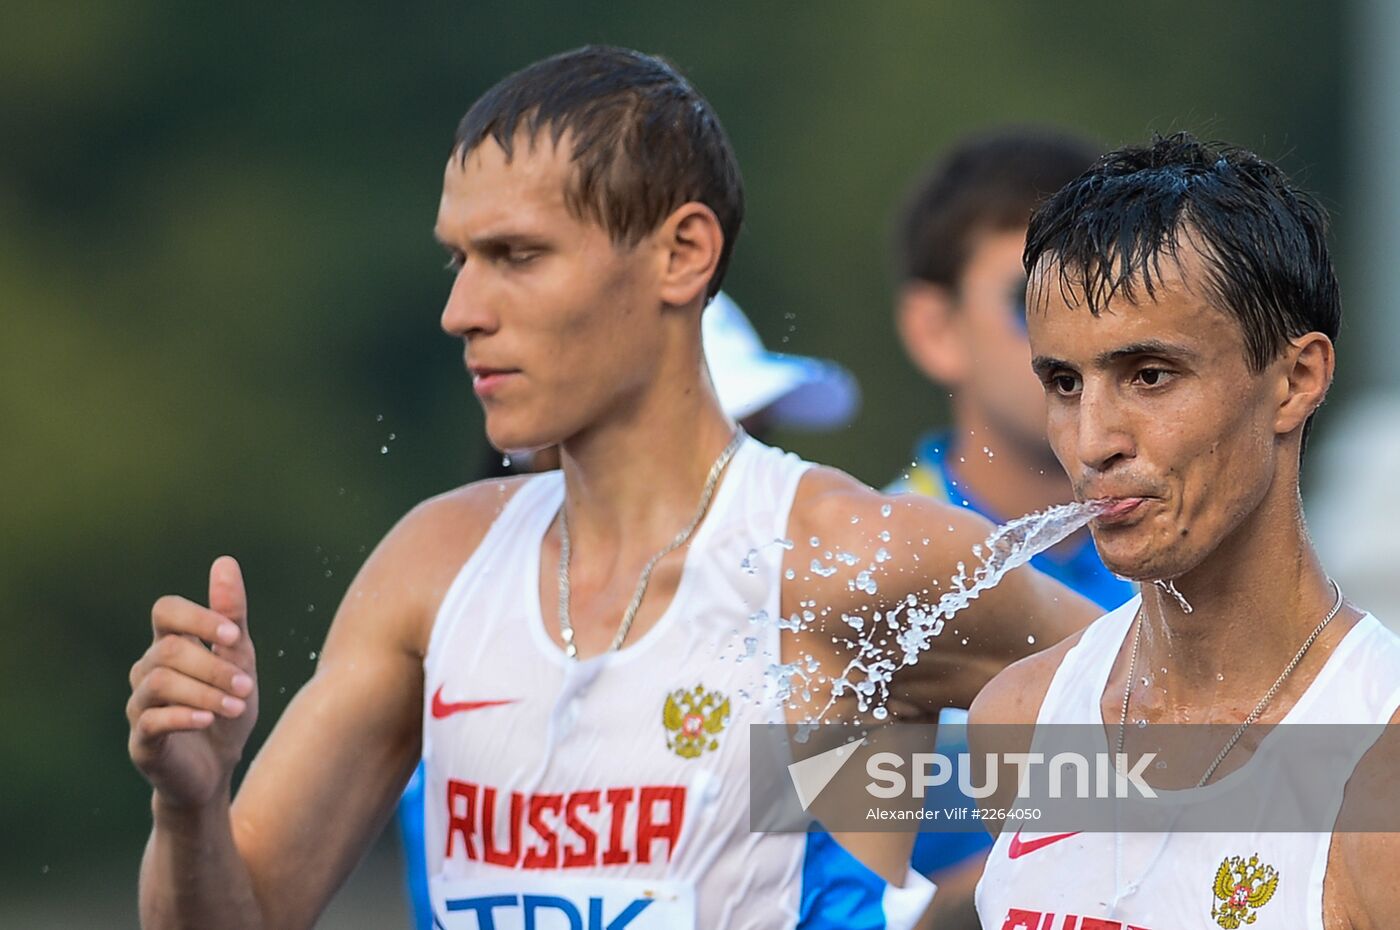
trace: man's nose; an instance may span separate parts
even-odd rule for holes
[[[1077,454],[1082,464],[1092,470],[1102,472],[1135,456],[1135,445],[1128,416],[1108,384],[1086,382],[1081,393],[1078,408]]]
[[[468,262],[457,272],[440,318],[440,326],[446,334],[462,338],[470,338],[475,335],[494,331],[497,327],[497,317],[489,310],[489,303],[477,277],[472,263]]]

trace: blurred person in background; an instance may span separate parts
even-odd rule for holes
[[[886,490],[921,494],[972,510],[997,523],[1073,499],[1072,489],[1046,438],[1044,389],[1031,368],[1025,316],[1026,275],[1021,264],[1030,214],[1041,201],[1090,167],[1100,151],[1090,140],[1046,129],[1006,128],[960,140],[916,182],[899,218],[896,246],[900,281],[896,299],[896,324],[905,353],[924,375],[950,393],[952,422],[920,437],[909,469]],[[981,832],[923,832],[916,842],[913,865],[941,887],[925,923],[940,930],[978,926],[971,896],[992,840]],[[1107,609],[1131,598],[1134,589],[1103,567],[1087,531],[1080,531],[1056,548],[1033,558],[1032,564]],[[949,783],[928,802],[935,807],[974,806]],[[946,727],[942,752],[962,749],[960,729]],[[966,709],[949,709],[939,716],[943,724],[965,722]]]
[[[705,358],[720,406],[753,438],[769,442],[773,430],[814,431],[836,430],[848,425],[859,410],[860,394],[856,379],[846,368],[832,361],[769,351],[740,306],[721,290],[702,314],[701,333]],[[399,822],[413,922],[416,930],[433,930],[424,842],[423,795],[424,766],[420,763],[399,804]],[[560,467],[557,446],[530,453],[504,457],[490,450],[481,479],[547,471]]]

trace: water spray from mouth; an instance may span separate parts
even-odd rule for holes
[[[1115,506],[1109,499],[1062,504],[1015,519],[997,528],[971,554],[981,562],[969,575],[965,563],[960,563],[950,588],[931,604],[922,603],[911,593],[903,604],[875,613],[868,624],[862,617],[844,616],[848,625],[860,635],[855,654],[840,675],[830,678],[831,695],[822,709],[807,719],[810,724],[820,723],[840,697],[853,693],[860,713],[870,712],[876,720],[886,719],[890,680],[900,669],[915,664],[944,629],[945,623],[1010,572],[1056,544]],[[815,659],[808,655],[804,661],[769,666],[768,676],[779,700],[785,704],[791,695],[795,679],[801,679],[803,700],[810,699],[810,687],[817,671]],[[876,593],[868,571],[861,573],[866,593]]]

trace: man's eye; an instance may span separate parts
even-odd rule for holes
[[[1078,375],[1064,374],[1055,374],[1049,380],[1050,386],[1059,394],[1063,396],[1070,396],[1079,393],[1081,385]]]
[[[536,250],[512,250],[504,253],[504,261],[508,264],[514,266],[523,266],[528,264],[538,257],[540,253]]]
[[[1160,386],[1168,381],[1172,373],[1167,370],[1159,368],[1146,368],[1140,370],[1137,374],[1137,380],[1145,386],[1150,387]]]

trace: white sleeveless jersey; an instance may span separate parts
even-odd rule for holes
[[[1323,930],[1323,886],[1331,840],[1331,833],[1033,833],[1007,829],[998,836],[977,889],[977,909],[983,926],[992,930],[1210,930],[1248,926],[1255,930]],[[1283,723],[1384,724],[1400,706],[1400,639],[1369,613],[1348,632]],[[1140,596],[1091,624],[1057,669],[1038,715],[1037,724],[1082,724],[1102,722],[1101,700],[1113,665],[1141,601]],[[1261,874],[1279,876],[1273,895],[1260,905],[1220,899],[1215,890],[1217,872],[1236,857],[1247,867],[1252,856]],[[1174,804],[1189,805],[1230,790],[1246,768],[1270,765],[1268,737],[1244,766],[1203,788],[1169,792]],[[1328,798],[1310,798],[1309,804],[1324,804],[1330,822],[1340,810],[1346,779],[1341,778]],[[1348,745],[1345,759],[1330,760],[1338,772],[1351,772],[1365,748]],[[1280,763],[1276,781],[1289,778]]]
[[[829,841],[818,864],[807,835],[750,832],[750,724],[784,723],[783,708],[765,688],[765,670],[781,656],[778,625],[749,618],[779,618],[787,517],[806,463],[748,438],[733,459],[706,518],[693,536],[674,598],[655,626],[622,650],[580,662],[568,659],[545,631],[539,601],[540,543],[563,502],[563,477],[557,472],[532,477],[516,492],[451,586],[437,616],[425,661],[424,731],[426,857],[435,926],[448,930],[646,930],[650,928],[792,928],[808,908],[814,873],[828,874],[845,853]]]

